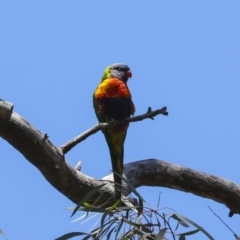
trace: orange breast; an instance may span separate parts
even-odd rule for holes
[[[126,84],[118,79],[116,78],[111,78],[103,81],[97,88],[94,95],[95,95],[96,98],[122,97],[127,98],[131,98],[131,94]]]

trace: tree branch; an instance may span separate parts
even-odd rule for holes
[[[21,153],[31,163],[40,171],[50,184],[72,201],[77,203],[93,188],[102,184],[104,180],[112,179],[112,175],[107,176],[102,180],[97,180],[91,177],[87,176],[75,169],[67,162],[61,149],[56,147],[47,139],[45,134],[43,134],[31,125],[19,115],[11,110],[13,108],[8,108],[9,119],[4,117],[3,104],[0,104],[0,136],[7,141]],[[228,180],[209,174],[200,172],[187,168],[159,160],[153,159],[149,159],[130,163],[124,165],[124,172],[125,176],[131,183],[134,187],[147,186],[158,186],[171,188],[186,192],[190,192],[196,195],[214,200],[227,206],[232,212],[240,214],[240,186]],[[93,201],[100,196],[98,204],[105,203],[108,199],[114,195],[114,189],[113,184],[107,183],[94,197]],[[129,194],[130,191],[125,184],[124,189],[125,194]]]
[[[7,120],[9,119],[12,113],[13,108],[13,104],[9,102],[3,101],[5,100],[0,99],[0,118]]]
[[[68,142],[64,144],[59,148],[61,148],[63,153],[65,154],[69,151],[75,146],[79,143],[86,139],[86,138],[99,131],[114,124],[117,125],[117,124],[121,124],[123,122],[118,121],[118,123],[114,123],[110,121],[111,122],[105,123],[99,123],[94,126],[76,137],[72,139]],[[162,108],[154,111],[152,111],[150,107],[149,107],[147,112],[144,114],[128,118],[123,121],[124,122],[132,122],[141,121],[145,119],[149,118],[153,120],[156,115],[162,114],[166,116],[168,115],[167,108],[165,107]]]
[[[134,187],[147,186],[155,186],[171,188],[185,192],[189,192],[195,195],[210,199],[225,205],[230,209],[230,212],[240,214],[240,186],[226,179],[206,173],[193,170],[189,168],[163,161],[154,159],[145,160],[129,163],[124,165],[125,170],[124,172],[128,180],[132,183]]]

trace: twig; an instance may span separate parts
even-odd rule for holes
[[[221,219],[211,208],[211,207],[208,206],[208,207],[212,212],[225,226],[233,233],[235,238],[237,239],[235,240],[240,240],[240,236],[239,238],[236,233]]]
[[[75,146],[79,143],[81,142],[91,135],[103,129],[112,125],[113,124],[117,125],[123,123],[119,121],[112,123],[111,121],[107,123],[99,123],[81,134],[78,136],[72,139],[68,142],[64,144],[60,147],[62,150],[63,154],[65,154],[69,151]],[[154,111],[153,112],[149,106],[147,113],[129,118],[128,118],[123,121],[128,122],[132,122],[141,121],[145,119],[149,118],[154,120],[153,116],[154,117],[157,115],[162,114],[166,116],[168,115],[167,108],[165,107],[162,108]]]

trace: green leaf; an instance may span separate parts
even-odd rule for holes
[[[134,231],[132,229],[128,229],[128,231],[125,231],[121,237],[121,240],[124,240],[131,239],[132,235],[133,237]]]
[[[175,214],[177,217],[183,221],[183,220],[189,223],[198,229],[206,235],[210,240],[214,240],[214,238],[207,232],[201,227],[197,224],[191,220],[185,217],[180,215],[181,214]]]
[[[113,173],[115,174],[120,177],[122,177],[120,178],[124,181],[134,194],[144,202],[146,202],[142,197],[136,190],[130,182],[125,178],[116,172]]]
[[[94,188],[87,193],[79,203],[74,210],[71,216],[72,217],[84,203],[85,202],[89,200],[94,194],[98,192],[100,188],[101,188],[105,185],[107,184],[103,184],[101,185],[100,185]]]
[[[64,240],[72,238],[78,236],[84,235],[88,235],[88,234],[81,232],[73,232],[66,234],[60,237],[55,239],[56,240]]]
[[[156,240],[156,236],[151,233],[147,233],[139,236],[141,237],[139,238],[137,239],[139,240]],[[162,238],[160,239],[162,240]]]
[[[143,206],[143,202],[139,197],[139,202],[138,215],[141,215],[143,212],[144,207]]]
[[[129,220],[124,218],[125,219],[123,219],[125,223],[129,224],[131,226],[138,227],[142,227],[142,231],[144,232],[151,233],[152,232],[149,227],[144,226],[143,224],[137,224]]]
[[[137,224],[141,224],[141,219],[142,221],[143,215],[141,214],[137,217],[136,222]]]
[[[101,229],[102,228],[98,236],[100,240],[101,238],[102,240],[102,237],[103,235],[104,237],[114,223],[116,223],[116,219],[112,219],[114,220],[109,221],[103,225],[101,225]],[[110,226],[107,226],[108,225]]]
[[[126,207],[119,207],[118,210],[132,210],[136,212],[137,213],[138,213],[137,209],[138,205],[137,207],[132,204],[128,199],[122,199],[122,203],[123,201],[125,205],[127,205],[127,207],[125,206]]]
[[[105,225],[104,224],[105,219],[109,214],[110,213],[106,212],[102,215],[101,222],[101,226]]]
[[[186,240],[185,236],[183,235],[182,234],[179,238],[179,240]]]
[[[127,206],[119,207],[115,210],[117,211],[121,211],[132,210],[136,212],[137,213],[135,210],[139,207],[135,206],[131,205],[133,206]],[[126,203],[125,200],[124,203]]]
[[[111,212],[118,206],[121,201],[121,199],[118,199],[120,200],[116,200],[118,201],[114,203],[109,209],[110,213]]]
[[[171,217],[176,220],[184,227],[188,227],[190,226],[186,223],[180,218],[179,218],[177,214],[172,214],[172,216]]]
[[[92,235],[87,235],[87,236],[82,239],[82,240],[86,240],[93,237]]]
[[[157,217],[156,218],[156,219],[158,223],[159,229],[161,226],[161,224]],[[166,226],[165,227],[167,230]]]
[[[187,232],[179,234],[176,234],[179,236],[184,235],[182,236],[192,235],[200,231],[200,229],[195,229],[197,230],[194,230]]]
[[[92,231],[91,230],[91,235],[96,238],[99,233],[99,231],[100,233],[103,228],[101,227],[99,227],[97,228]]]
[[[122,219],[118,227],[117,228],[115,239],[117,239],[117,237],[121,229],[124,222]]]
[[[163,240],[164,238],[164,236],[168,228],[165,228],[161,229],[159,233],[158,232],[156,240]]]
[[[93,236],[98,238],[101,239],[102,234],[104,237],[105,232],[109,231],[110,227],[116,222],[116,218],[115,218],[111,220],[106,222],[106,223],[95,229],[91,232],[91,236],[92,234]],[[105,226],[110,225],[107,227]]]
[[[115,230],[117,226],[116,226],[112,228],[107,235],[107,240],[109,240],[113,231]]]
[[[90,212],[88,211],[99,213],[112,213],[110,212],[106,209],[95,207],[79,207],[77,211],[79,211]]]

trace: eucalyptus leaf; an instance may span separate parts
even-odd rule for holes
[[[185,217],[175,213],[176,216],[183,221],[185,221],[189,223],[198,229],[206,235],[210,240],[214,240],[214,238],[207,232],[201,227],[197,224],[191,220]]]
[[[56,240],[65,240],[78,236],[84,235],[88,235],[88,234],[81,232],[72,232],[67,234],[66,234],[60,237],[55,239]]]
[[[92,196],[98,192],[100,188],[101,188],[105,185],[107,184],[103,184],[101,185],[100,185],[94,188],[88,192],[78,204],[74,210],[71,216],[72,217],[84,203],[85,202],[89,200]]]
[[[157,236],[156,240],[163,240],[166,232],[168,228],[164,228],[162,229],[161,229]]]

